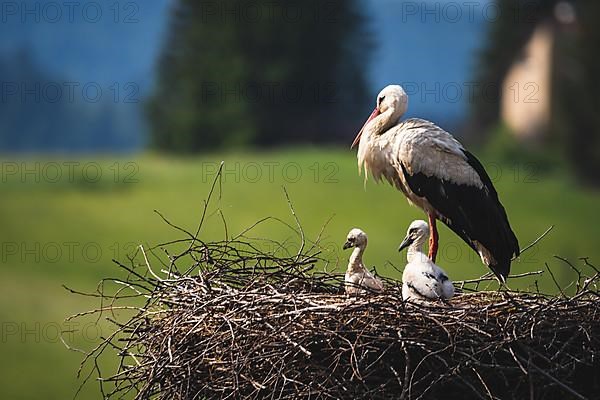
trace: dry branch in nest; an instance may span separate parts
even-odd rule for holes
[[[342,275],[324,272],[318,242],[308,245],[299,226],[293,228],[302,240],[298,254],[282,254],[276,245],[268,251],[242,235],[219,242],[203,242],[187,231],[189,238],[140,251],[141,263],[118,264],[126,273],[126,278],[114,281],[118,288],[110,292],[107,280],[95,295],[103,299],[99,312],[113,322],[116,329],[85,357],[84,363],[99,375],[104,398],[210,399],[215,398],[442,399],[598,399],[600,392],[600,340],[599,271],[585,259],[580,267],[568,264],[579,273],[572,295],[548,296],[533,290],[527,293],[511,291],[483,292],[471,291],[480,280],[458,283],[461,292],[448,303],[409,304],[402,302],[400,282],[388,279],[386,292],[349,299],[343,292]],[[99,368],[101,356],[116,354],[120,361],[118,371],[107,374]],[[151,265],[148,256],[162,248],[166,261],[158,271]],[[136,312],[118,321],[110,306],[121,309],[124,303],[132,305]]]

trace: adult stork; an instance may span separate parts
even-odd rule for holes
[[[512,258],[520,253],[518,242],[510,226],[505,210],[489,177],[481,163],[450,134],[430,121],[414,118],[399,121],[407,109],[408,97],[400,85],[389,85],[377,95],[377,105],[354,140],[351,147],[358,145],[358,156],[359,174],[364,165],[366,179],[369,171],[378,183],[383,177],[392,185],[403,192],[411,203],[423,209],[427,215],[430,228],[429,257],[435,263],[438,246],[437,218],[443,222],[479,254],[483,263],[489,267],[503,283],[508,275]]]

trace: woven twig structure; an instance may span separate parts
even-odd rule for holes
[[[600,391],[600,314],[598,270],[586,261],[594,275],[588,277],[581,274],[572,297],[507,291],[470,292],[464,284],[460,293],[448,303],[409,304],[402,301],[399,281],[387,280],[387,289],[383,294],[348,297],[343,292],[342,275],[314,272],[319,263],[318,252],[282,257],[260,251],[249,242],[235,241],[203,243],[191,238],[186,250],[176,256],[170,256],[162,272],[154,273],[143,252],[145,262],[136,267],[119,264],[128,277],[119,281],[119,290],[109,294],[106,289],[100,294],[105,304],[136,304],[136,296],[145,302],[124,321],[115,321],[115,331],[85,359],[87,363],[109,352],[115,352],[121,359],[120,370],[102,378],[106,398],[119,398],[127,392],[140,399],[277,398],[342,398],[467,399],[472,398],[525,399],[598,398]],[[183,260],[191,267],[184,273],[178,272]]]

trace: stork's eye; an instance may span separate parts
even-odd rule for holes
[[[385,96],[382,96],[378,98],[378,104],[382,104],[381,103],[385,98]]]
[[[409,234],[416,234],[418,230],[417,228],[412,228],[409,230]]]

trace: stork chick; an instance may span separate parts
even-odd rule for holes
[[[430,259],[422,250],[424,244],[429,235],[429,228],[427,222],[420,220],[411,222],[406,235],[399,248],[399,252],[408,246],[407,257],[407,264],[404,270],[402,279],[403,283],[402,292],[402,296],[404,300],[442,299],[450,299],[454,294],[454,287],[452,283],[445,272]]]
[[[353,295],[363,294],[372,291],[378,292],[383,290],[383,282],[366,269],[362,260],[363,255],[367,246],[367,234],[358,228],[354,228],[348,233],[346,241],[342,249],[355,248],[350,256],[345,278],[345,289],[347,294]]]

